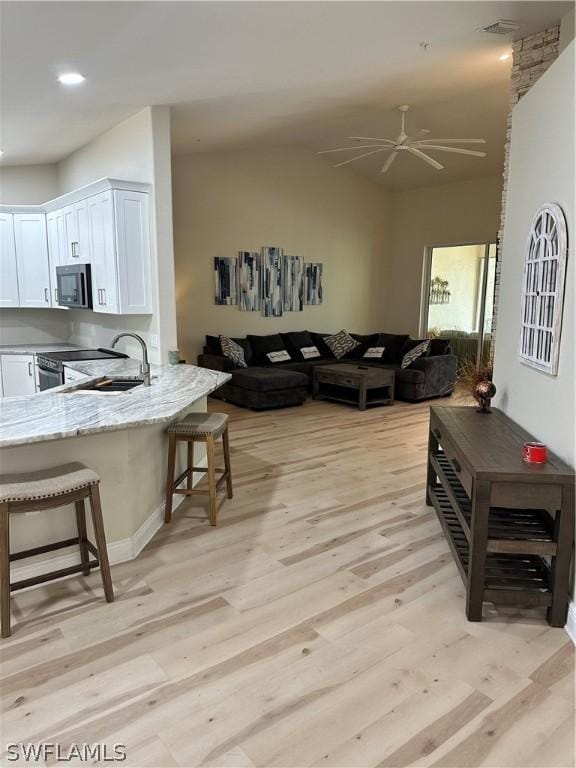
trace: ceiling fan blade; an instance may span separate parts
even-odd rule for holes
[[[410,146],[406,148],[408,152],[418,157],[434,167],[434,168],[438,170],[443,170],[444,166],[431,157],[420,150],[416,148]]]
[[[485,157],[487,156],[485,152],[483,152],[462,148],[454,147],[450,147],[432,144],[424,144],[423,146],[420,142],[412,146],[417,148],[419,147],[423,149],[433,149],[438,151],[442,151],[455,153],[472,156],[481,157]]]
[[[328,153],[339,152],[349,150],[365,149],[372,148],[383,148],[388,149],[388,147],[382,147],[378,144],[372,144],[368,145],[357,145],[326,150],[318,151],[317,154],[324,154]]]
[[[422,143],[427,144],[431,143],[456,144],[465,144],[470,143],[481,144],[485,144],[486,140],[482,138],[458,139],[446,139],[432,138],[430,139],[426,139],[418,140]]]
[[[335,168],[339,167],[354,161],[386,150],[391,149],[388,147],[381,147],[366,153],[363,153],[352,158],[346,160],[342,162],[338,163],[333,166]]]
[[[394,151],[387,159],[385,164],[384,165],[381,170],[381,173],[386,173],[390,168],[392,164],[398,155],[399,153],[398,151]]]
[[[351,136],[346,138],[351,140],[370,141],[376,141],[391,144],[397,143],[392,140],[381,138],[371,137],[367,137]]]

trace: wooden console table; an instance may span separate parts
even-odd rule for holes
[[[435,508],[467,590],[466,615],[470,621],[481,621],[483,601],[511,605],[546,606],[548,622],[554,627],[563,627],[566,622],[569,596],[569,577],[574,537],[574,470],[550,453],[545,465],[528,465],[522,459],[522,443],[535,439],[498,409],[489,414],[478,413],[474,407],[434,407],[430,408],[430,424],[426,502]]]

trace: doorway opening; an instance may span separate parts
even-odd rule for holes
[[[425,257],[421,311],[421,336],[449,338],[453,352],[458,358],[459,368],[472,364],[477,366],[488,365],[491,354],[492,336],[491,332],[494,300],[496,257],[496,242],[485,242],[443,246],[431,246],[426,248]]]

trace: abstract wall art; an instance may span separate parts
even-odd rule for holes
[[[282,265],[283,259],[283,249],[276,247],[262,247],[262,254],[261,300],[262,304],[262,314],[266,317],[278,317],[283,315],[283,289],[282,285],[283,271]]]
[[[215,305],[238,305],[238,262],[236,258],[232,257],[214,257],[214,264],[215,288]]]
[[[323,267],[322,263],[305,263],[305,304],[310,305],[321,305],[323,302],[323,294],[322,277]]]
[[[283,279],[284,311],[302,311],[304,303],[304,261],[303,257],[299,256],[284,255],[283,264]]]
[[[249,311],[256,311],[261,309],[261,282],[262,278],[261,261],[261,257],[260,253],[251,251],[239,251],[238,259],[239,267],[239,306],[240,310]]]

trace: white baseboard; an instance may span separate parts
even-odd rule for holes
[[[574,644],[576,645],[576,602],[572,601],[569,605],[567,620],[565,627],[565,629]]]
[[[131,537],[108,543],[108,556],[111,565],[117,564],[135,559],[164,523],[164,516],[165,504],[163,501],[144,521]],[[77,551],[71,551],[65,554],[33,560],[34,562],[17,561],[11,565],[11,582],[32,578],[52,570],[59,570],[79,564],[79,555]],[[178,494],[173,503],[173,510],[176,510],[186,497]],[[198,473],[194,473],[194,486],[198,484],[204,475],[198,477]],[[207,459],[205,458],[199,461],[198,466],[207,466]],[[65,578],[77,577],[78,573],[74,575]]]

